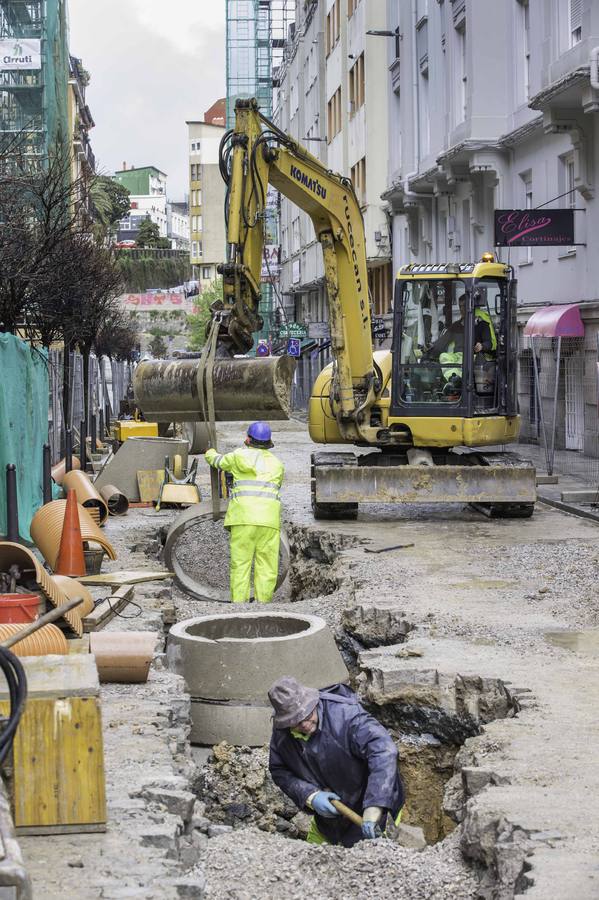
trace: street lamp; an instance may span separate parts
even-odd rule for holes
[[[395,41],[396,59],[398,59],[400,55],[400,41],[402,38],[398,25],[393,31],[389,30],[380,30],[374,29],[366,31],[366,35],[386,37],[394,37]]]

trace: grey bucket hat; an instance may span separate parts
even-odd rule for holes
[[[272,685],[268,692],[270,702],[274,710],[273,725],[275,729],[283,729],[293,727],[309,716],[319,702],[319,690],[303,685],[292,676],[283,676]]]

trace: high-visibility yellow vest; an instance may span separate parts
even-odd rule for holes
[[[284,466],[276,456],[268,450],[244,446],[228,454],[219,454],[215,449],[209,449],[205,455],[206,461],[212,466],[231,473],[234,480],[224,524],[226,528],[237,525],[256,525],[279,529],[281,520],[280,490],[284,475]]]
[[[488,311],[482,308],[477,307],[474,311],[476,320],[476,318],[485,322],[489,325],[491,341],[491,350],[496,352],[497,344],[497,339],[494,324]]]

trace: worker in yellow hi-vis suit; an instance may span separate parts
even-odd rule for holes
[[[273,445],[270,425],[264,422],[254,422],[248,429],[245,446],[227,454],[220,454],[214,449],[209,449],[204,456],[211,466],[232,473],[234,482],[224,524],[230,531],[230,588],[232,602],[248,602],[250,597],[251,568],[254,563],[254,599],[265,604],[272,600],[277,580],[278,570],[281,514],[279,494],[284,475],[284,466],[270,450]]]

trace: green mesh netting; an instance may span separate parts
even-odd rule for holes
[[[33,350],[29,344],[10,334],[0,332],[0,535],[6,535],[6,464],[14,463],[17,468],[17,489],[19,513],[19,531],[21,539],[31,542],[29,530],[31,520],[35,512],[42,504],[42,450],[48,434],[48,399],[49,395],[47,361],[45,353]]]

